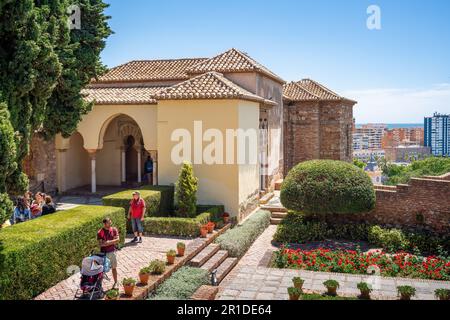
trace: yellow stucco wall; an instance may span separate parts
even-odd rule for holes
[[[203,133],[210,128],[217,129],[226,137],[226,129],[236,129],[240,127],[257,129],[259,125],[259,104],[250,102],[235,100],[187,100],[183,101],[160,101],[158,105],[158,147],[159,183],[163,185],[172,184],[176,182],[181,165],[174,164],[171,158],[172,149],[179,142],[171,141],[171,137],[174,130],[182,128],[187,129],[191,134],[194,140],[194,121],[202,120],[203,128]],[[194,164],[195,175],[199,178],[199,185],[198,200],[199,204],[224,204],[228,212],[233,215],[238,215],[241,199],[246,199],[248,190],[258,187],[258,169],[258,165],[248,166],[238,165],[235,160],[233,164]],[[194,152],[192,149],[192,158],[186,160],[194,161]],[[203,142],[203,149],[207,146],[209,142]],[[235,158],[237,146],[235,142]],[[241,188],[240,184],[247,184]],[[227,142],[224,141],[224,149]],[[224,161],[226,156],[224,151]],[[190,141],[192,146],[194,142]]]
[[[111,121],[112,121],[118,116],[122,114],[126,115],[133,119],[139,126],[142,132],[143,137],[146,150],[156,150],[157,142],[157,132],[156,128],[157,116],[157,105],[95,105],[92,110],[87,115],[83,116],[82,120],[78,127],[77,131],[83,136],[85,149],[90,150],[102,149],[102,139]]]

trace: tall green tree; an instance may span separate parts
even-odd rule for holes
[[[103,13],[107,6],[100,0],[0,0],[0,90],[3,94],[0,101],[6,103],[10,114],[10,121],[15,132],[16,153],[14,158],[15,170],[6,177],[5,185],[1,186],[10,194],[22,193],[27,187],[28,179],[22,172],[22,162],[29,150],[29,144],[33,133],[38,130],[48,138],[60,132],[67,137],[73,133],[83,114],[89,111],[91,106],[83,101],[81,90],[89,81],[102,73],[105,69],[100,60],[100,53],[105,46],[105,40],[111,33],[107,23],[109,17]],[[81,30],[69,30],[67,9],[72,4],[79,5],[81,14]]]
[[[196,195],[198,190],[198,179],[194,175],[193,167],[191,163],[185,161],[182,166],[180,171],[178,180],[176,184],[176,192],[175,192],[177,207],[177,216],[182,217],[196,217],[196,209],[197,199]]]

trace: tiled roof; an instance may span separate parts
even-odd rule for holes
[[[155,60],[139,60],[130,62],[111,69],[104,75],[99,78],[97,82],[128,82],[151,81],[185,80],[190,78],[186,72],[187,69],[203,61],[208,60],[205,58],[196,58],[194,59]]]
[[[187,72],[193,74],[198,74],[213,71],[221,73],[238,72],[259,72],[281,83],[285,83],[285,81],[268,69],[244,53],[236,49],[232,48],[224,53],[195,65],[188,69]]]
[[[156,104],[157,102],[154,97],[155,93],[165,87],[89,87],[82,90],[82,94],[86,96],[85,99],[89,102],[94,102],[98,105],[129,104]]]
[[[320,84],[313,80],[309,79],[304,79],[298,82],[297,83],[297,84],[309,92],[319,97],[323,100],[343,100],[344,98]]]
[[[296,83],[295,82],[291,82],[283,86],[283,94],[284,98],[285,98],[292,101],[319,101],[320,99],[319,97],[309,92]]]
[[[267,100],[252,93],[244,89],[227,79],[222,74],[215,72],[208,72],[176,85],[162,89],[155,96],[157,100],[183,100],[206,99],[240,99],[253,101],[263,103],[270,105],[275,105],[275,102]]]

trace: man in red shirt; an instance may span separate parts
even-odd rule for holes
[[[136,191],[133,194],[133,198],[130,203],[130,206],[128,214],[128,218],[131,222],[132,227],[135,237],[131,242],[134,243],[139,242],[137,243],[142,243],[143,226],[143,222],[145,217],[146,207],[145,201],[140,197],[140,193]]]
[[[97,236],[102,253],[105,253],[106,257],[110,260],[111,264],[112,274],[113,274],[114,284],[113,288],[116,287],[118,279],[117,274],[117,264],[116,247],[120,241],[120,236],[117,228],[112,227],[112,223],[110,217],[103,219],[103,228],[98,231]]]

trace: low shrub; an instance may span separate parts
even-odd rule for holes
[[[0,300],[18,300],[31,299],[61,281],[67,278],[67,267],[74,265],[80,265],[83,258],[87,256],[93,251],[98,249],[97,232],[102,226],[102,221],[105,217],[109,216],[120,233],[122,244],[125,237],[125,221],[123,209],[110,207],[96,206],[80,206],[67,211],[63,211],[24,223],[9,227],[0,231]]]
[[[344,240],[366,241],[368,238],[368,232],[370,225],[364,224],[332,224],[328,222],[315,220],[298,213],[290,212],[278,227],[273,240],[280,243],[302,243],[312,241],[322,241],[327,239]]]
[[[208,271],[202,269],[190,267],[183,267],[176,272],[159,287],[156,291],[155,295],[150,298],[150,300],[186,300],[190,298],[200,286],[205,285],[209,283]]]
[[[216,243],[219,244],[222,250],[227,250],[231,257],[242,257],[261,233],[270,225],[270,219],[271,215],[270,212],[260,210],[247,219],[243,224],[227,231],[216,239]]]
[[[200,214],[195,218],[160,217],[149,217],[144,219],[144,229],[146,234],[167,235],[185,237],[196,237],[200,235],[200,226],[208,223],[211,219],[211,217],[215,217],[221,215],[224,210],[224,206],[208,206],[209,209]]]
[[[0,229],[3,224],[10,218],[12,213],[13,213],[14,208],[13,203],[10,199],[7,193],[0,193]]]
[[[172,214],[174,210],[174,186],[145,186],[140,189],[145,190],[152,191],[156,192],[160,194],[159,202],[159,206],[154,209],[149,211],[149,216],[154,216],[163,217],[168,216]]]
[[[369,229],[368,239],[370,243],[382,247],[391,252],[402,250],[406,250],[409,246],[409,242],[406,238],[401,230],[395,229],[384,229],[379,226],[374,226]]]

